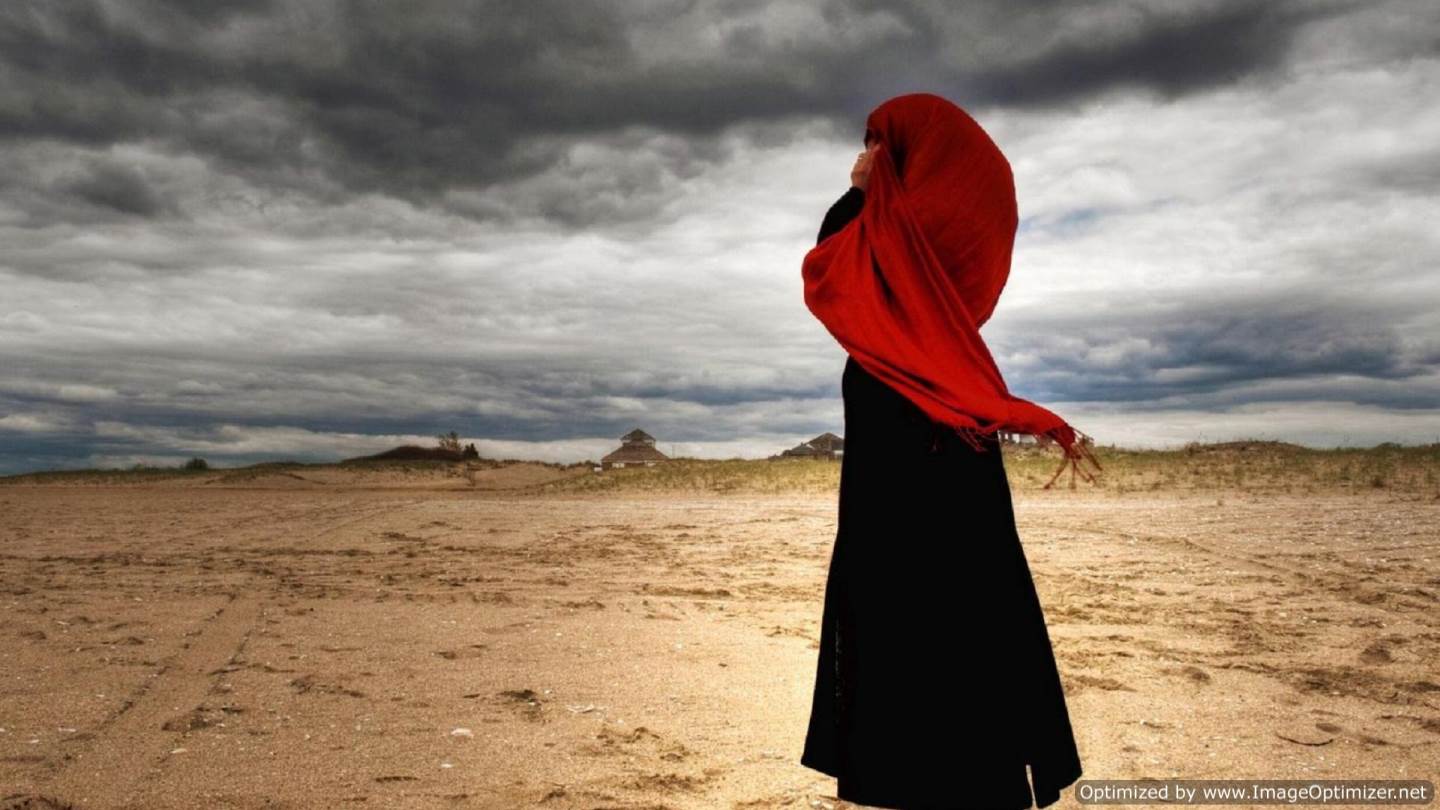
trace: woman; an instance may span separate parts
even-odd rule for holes
[[[845,427],[837,532],[826,585],[812,710],[801,763],[837,778],[840,799],[887,808],[1024,808],[1050,805],[1082,772],[1047,628],[1017,530],[997,430],[1022,432],[1059,443],[1072,470],[1094,481],[1078,462],[1096,464],[1085,439],[1054,413],[1010,394],[976,330],[989,317],[1006,279],[1017,220],[1012,177],[1006,159],[967,113],[935,94],[909,94],[882,103],[867,119],[866,146],[851,173],[851,187],[830,209],[804,265],[806,304],[849,353],[842,379]]]

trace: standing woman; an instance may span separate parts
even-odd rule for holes
[[[894,97],[873,110],[866,122],[866,152],[855,162],[850,187],[828,212],[802,270],[806,305],[849,354],[842,378],[845,426],[837,531],[825,591],[812,709],[801,764],[838,778],[837,796],[852,802],[885,808],[1025,808],[1050,805],[1082,772],[1048,632],[1018,533],[997,431],[1033,434],[1042,444],[1058,443],[1064,456],[1047,489],[1066,467],[1093,482],[1081,461],[1099,468],[1085,438],[1050,410],[1010,394],[978,330],[990,317],[1007,279],[1018,218],[1011,167],[996,145],[965,111],[937,94],[917,93]]]

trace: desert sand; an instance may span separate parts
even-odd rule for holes
[[[0,491],[0,808],[836,808],[835,780],[798,764],[810,704],[822,594],[836,523],[833,463],[810,491],[690,491],[546,486],[564,476],[613,476],[524,464],[466,473],[360,473],[331,468],[13,482]],[[1436,778],[1440,747],[1440,504],[1431,488],[1352,487],[1300,492],[1173,488],[1042,490],[1017,476],[1014,495],[1021,536],[1042,599],[1086,773],[1083,778]],[[917,716],[932,702],[982,699],[918,678],[912,695]],[[984,730],[956,729],[957,801],[962,799],[965,740]],[[1068,790],[1056,808],[1078,805]]]

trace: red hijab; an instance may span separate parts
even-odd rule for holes
[[[875,108],[866,120],[867,138],[877,140],[861,214],[807,253],[801,265],[806,305],[858,364],[982,451],[979,437],[1001,430],[1034,435],[1043,446],[1057,441],[1065,455],[1047,489],[1068,465],[1088,481],[1096,480],[1079,465],[1084,459],[1101,469],[1087,446],[1091,441],[1050,410],[1011,394],[978,330],[990,318],[1008,278],[1018,218],[1013,176],[1008,161],[983,129],[963,109],[935,94],[917,93],[894,97]]]

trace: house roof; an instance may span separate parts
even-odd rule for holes
[[[819,455],[825,452],[808,443],[802,443],[794,447],[783,451],[782,455],[796,456],[799,455]]]
[[[622,441],[630,442],[642,440],[652,442],[654,441],[654,437],[639,428],[637,428],[621,437]]]
[[[626,462],[637,461],[659,461],[668,460],[669,458],[651,445],[641,444],[627,444],[606,455],[601,459],[602,463],[620,461]]]

